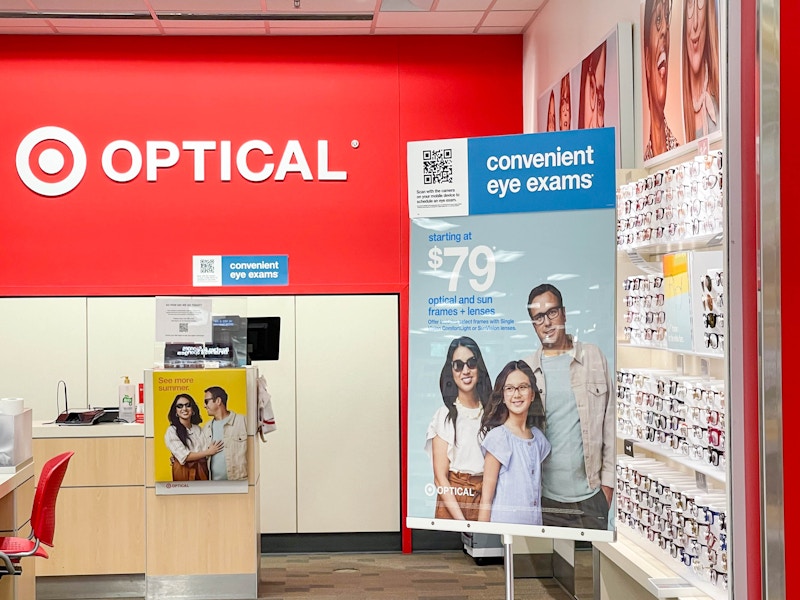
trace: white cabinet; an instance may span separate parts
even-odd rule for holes
[[[280,317],[280,358],[254,363],[267,378],[278,429],[260,443],[261,533],[387,532],[400,531],[400,383],[398,295],[350,295],[346,296],[277,296],[213,297],[214,314],[245,314],[249,317]],[[52,421],[64,407],[63,389],[56,408],[57,381],[66,381],[70,408],[116,406],[119,379],[127,374],[133,383],[141,381],[144,370],[152,368],[163,348],[155,344],[155,297],[149,297],[79,298],[0,298],[0,396],[23,397],[35,421]]]

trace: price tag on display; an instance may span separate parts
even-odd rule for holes
[[[437,271],[443,267],[450,269],[449,276],[448,291],[453,292],[457,291],[458,285],[465,264],[471,276],[468,280],[470,287],[477,292],[483,292],[490,288],[495,279],[496,267],[493,250],[485,245],[476,246],[471,249],[465,246],[450,246],[442,248],[435,245],[428,252],[428,265],[432,270]]]

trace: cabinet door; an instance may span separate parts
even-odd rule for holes
[[[302,533],[400,531],[399,382],[398,297],[393,295],[380,296],[298,296],[296,313],[297,417],[298,530]]]
[[[270,534],[297,533],[297,454],[296,415],[295,304],[295,296],[256,296],[248,298],[247,317],[280,317],[279,360],[252,362],[266,378],[276,421],[277,429],[266,437],[267,443],[262,443],[257,435],[255,441],[260,452],[260,532]]]
[[[56,391],[59,380],[66,381],[70,406],[76,408],[85,406],[87,397],[86,384],[86,298],[1,298],[0,306],[0,395],[7,397],[23,397],[26,407],[33,408],[33,420],[53,420],[59,412],[64,410],[64,394],[62,390],[56,407]]]

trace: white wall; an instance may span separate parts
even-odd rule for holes
[[[551,0],[545,4],[524,37],[523,48],[523,90],[524,132],[529,133],[535,132],[535,102],[541,92],[556,82],[598,45],[619,22],[632,22],[635,42],[633,47],[634,69],[634,79],[635,123],[641,123],[640,45],[639,20],[640,0]]]

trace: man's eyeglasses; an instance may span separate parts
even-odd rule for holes
[[[523,383],[517,386],[509,385],[504,385],[503,390],[504,394],[508,396],[512,396],[519,392],[521,396],[526,393],[531,389],[531,385],[527,383]]]
[[[465,366],[470,369],[474,369],[477,365],[477,358],[473,356],[465,361],[457,359],[452,361],[451,365],[454,371],[459,372],[463,370]]]
[[[553,307],[543,312],[537,314],[532,317],[531,320],[535,325],[540,325],[544,323],[545,317],[552,321],[558,316],[563,308],[563,306],[556,306],[558,307]]]
[[[175,405],[176,409],[178,410],[187,408],[191,408],[191,404],[189,403],[180,403]]]
[[[204,404],[206,404],[206,405],[214,400],[216,398],[211,397],[208,397],[204,398]]]
[[[656,3],[654,10],[655,23],[657,31],[660,32],[664,29],[669,29],[672,7],[672,0],[661,0]]]

